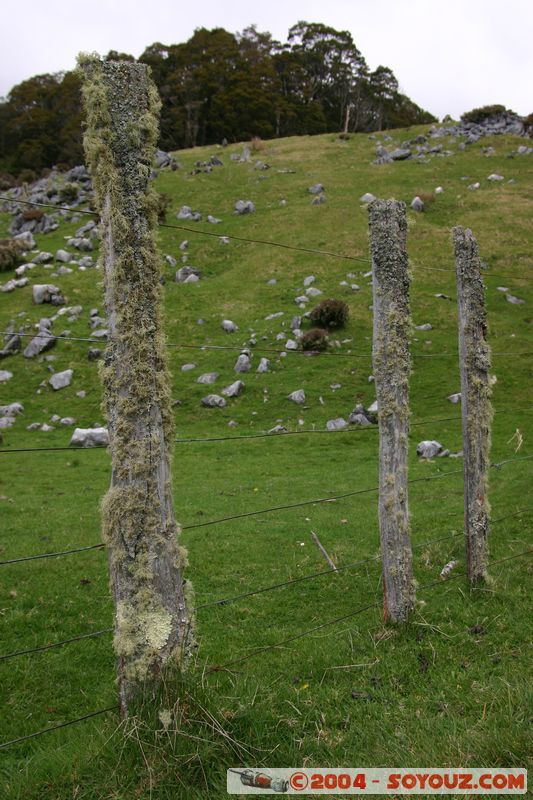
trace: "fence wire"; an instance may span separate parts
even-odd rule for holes
[[[222,234],[182,225],[173,225],[165,223],[158,223],[158,227],[176,230],[221,239],[235,240],[246,243],[263,245],[345,260],[371,265],[371,259],[312,248],[307,248],[294,245],[267,240],[253,239],[235,235]],[[11,198],[4,196],[0,196],[0,201],[54,209],[56,211],[63,211],[73,214],[84,214],[94,216],[99,216],[98,212],[85,209],[71,208],[67,206],[59,206],[52,204]],[[482,277],[509,278],[523,280],[523,277],[507,273],[494,273],[488,270],[483,270]],[[430,267],[414,264],[412,268],[428,271],[435,271],[455,275],[455,271],[451,269]]]

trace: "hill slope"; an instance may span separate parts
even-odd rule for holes
[[[449,230],[457,224],[473,228],[485,261],[490,340],[495,356],[493,461],[532,454],[528,422],[531,412],[533,155],[516,154],[524,140],[510,136],[486,138],[461,151],[456,141],[437,140],[453,154],[375,165],[377,143],[391,149],[428,131],[418,128],[372,139],[362,134],[343,141],[332,135],[269,142],[244,163],[229,159],[242,148],[189,150],[177,154],[182,169],[160,172],[155,187],[172,197],[165,224],[196,231],[160,228],[160,251],[197,268],[203,276],[196,284],[176,284],[172,267],[164,263],[166,320],[178,438],[226,437],[264,432],[279,424],[291,431],[325,429],[327,420],[348,416],[357,402],[371,405],[371,301],[364,192],[410,201],[417,194],[429,198],[424,213],[408,212],[413,325],[432,324],[430,331],[413,330],[411,478],[435,478],[410,487],[416,575],[420,585],[435,581],[444,563],[456,558],[463,572],[461,460],[417,461],[416,442],[435,438],[454,453],[461,449],[459,410],[445,399],[459,390],[454,269]],[[122,752],[113,715],[55,733],[7,751],[6,797],[72,797],[92,797],[225,797],[225,768],[244,763],[269,766],[526,765],[527,645],[524,629],[531,601],[525,587],[530,561],[518,559],[492,568],[494,583],[487,591],[471,592],[461,579],[419,592],[420,605],[410,628],[392,632],[381,623],[378,561],[220,606],[198,609],[199,665],[224,663],[377,602],[369,611],[225,671],[192,681],[180,713],[183,733],[172,747],[149,748],[150,775],[133,737]],[[198,605],[322,571],[325,565],[308,535],[315,530],[340,567],[378,553],[375,492],[196,528],[202,522],[376,487],[378,435],[374,426],[340,433],[177,444],[174,457],[175,501]],[[110,480],[106,451],[2,454],[3,559],[86,546],[99,542],[98,503]],[[99,550],[81,555],[6,566],[2,593],[8,652],[103,629],[113,623],[103,555]],[[5,663],[6,710],[1,739],[5,741],[114,704],[113,657],[108,635]],[[58,341],[48,360],[14,355],[1,362],[14,376],[0,386],[2,403],[23,402],[25,411],[4,434],[4,449],[67,446],[72,428],[54,423],[54,431],[27,430],[25,426],[71,415],[82,428],[102,420],[96,363],[88,362],[86,341]],[[89,338],[89,311],[102,308],[100,274],[93,268],[60,275],[40,264],[29,272],[30,285],[0,296],[0,327],[33,323],[57,310],[31,304],[31,284],[53,282],[81,312],[57,318],[52,330]],[[350,305],[350,322],[329,354],[313,357],[283,351],[297,303],[309,275],[325,297],[343,298]],[[492,471],[492,560],[524,551],[529,541],[530,461]],[[203,409],[200,399],[242,377],[246,390],[222,409]],[[82,217],[36,239],[39,248],[55,253],[84,221]],[[222,244],[219,234],[347,255],[360,261],[235,240]],[[239,377],[232,368],[242,345],[252,349],[252,371]],[[73,369],[72,385],[57,392],[42,381],[65,369]],[[202,222],[178,221],[176,214],[184,204],[203,213]],[[323,183],[327,202],[313,206],[309,186]],[[234,215],[237,200],[252,200],[256,213]],[[305,390],[306,405],[296,406],[286,396],[297,389]],[[193,174],[215,153],[224,165]],[[199,374],[220,373],[213,387],[196,383]],[[220,326],[223,319],[232,319],[240,330],[227,335]],[[261,356],[270,358],[270,372],[255,373]],[[18,760],[32,754],[31,766],[19,771]],[[204,222],[208,213],[223,220],[217,225]],[[506,293],[524,300],[524,305],[507,302]],[[205,344],[235,349],[203,350]],[[492,172],[505,180],[487,181]]]

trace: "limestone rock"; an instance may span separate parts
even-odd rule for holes
[[[340,417],[335,419],[327,421],[326,426],[328,431],[335,431],[344,430],[348,428],[349,426],[348,422],[344,418]]]
[[[300,389],[295,391],[288,395],[288,399],[292,400],[294,403],[302,405],[306,402],[306,398],[304,390]]]
[[[51,303],[53,298],[61,296],[61,290],[57,287],[51,284],[35,284],[32,288],[33,300],[35,304]]]
[[[447,456],[450,451],[446,451],[442,445],[438,441],[432,440],[424,440],[417,445],[417,455],[422,458],[429,459],[446,454]]]
[[[245,387],[245,385],[242,380],[238,380],[233,383],[222,390],[222,394],[228,397],[237,397],[241,394]]]
[[[105,446],[109,445],[109,437],[108,430],[104,427],[96,427],[87,429],[79,428],[75,428],[69,444],[87,448],[92,447]]]
[[[234,367],[234,371],[238,373],[242,373],[250,371],[251,367],[251,363],[249,353],[244,350],[239,356],[236,362]]]
[[[223,330],[228,333],[232,333],[238,331],[238,326],[231,320],[226,319],[222,321],[221,325]]]
[[[238,215],[243,215],[253,213],[256,211],[255,206],[253,202],[249,200],[238,200],[234,206],[235,211],[234,213]]]
[[[201,375],[197,378],[197,383],[210,385],[216,382],[220,374],[216,372],[212,372],[210,373],[205,373]]]
[[[71,384],[73,373],[73,369],[68,369],[61,372],[56,373],[52,375],[48,382],[52,387],[56,391],[67,387]]]
[[[222,408],[227,405],[227,401],[222,397],[218,395],[214,394],[209,394],[201,400],[202,405],[206,407],[213,408],[217,407]]]

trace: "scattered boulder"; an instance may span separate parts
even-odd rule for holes
[[[449,450],[445,450],[443,446],[438,441],[432,440],[424,440],[417,445],[417,455],[422,458],[427,459],[433,458],[437,456],[440,457],[449,455]]]
[[[238,326],[232,321],[227,319],[222,321],[221,325],[223,330],[228,333],[232,333],[238,331]]]
[[[292,401],[297,404],[303,405],[306,401],[305,391],[302,389],[295,391],[288,395],[288,399]]]
[[[525,300],[512,295],[508,293],[508,294],[505,295],[507,302],[512,303],[510,304],[520,305],[525,304]]]
[[[251,370],[251,365],[250,356],[248,351],[243,351],[239,356],[236,362],[234,367],[234,371],[238,373],[242,373],[247,372]]]
[[[448,396],[447,400],[453,404],[459,404],[461,401],[461,393],[459,392],[460,393],[455,393]]]
[[[36,336],[29,343],[26,347],[23,354],[27,358],[31,358],[52,348],[56,343],[57,339],[51,332],[51,321],[47,319],[42,319],[39,324],[39,330]]]
[[[422,199],[418,196],[415,196],[411,202],[410,204],[411,208],[415,211],[420,212],[424,211],[424,203]]]
[[[353,425],[357,425],[363,427],[367,427],[373,424],[375,418],[366,410],[362,404],[357,404],[355,408],[351,413],[348,418],[349,424]]]
[[[25,231],[14,236],[15,240],[22,242],[26,250],[31,250],[36,247],[36,243],[34,237],[30,231]]]
[[[0,359],[16,353],[21,349],[22,343],[22,339],[20,335],[16,333],[10,333],[5,336],[4,343],[4,347],[0,351]]]
[[[196,364],[191,363],[187,363],[187,364],[182,365],[181,370],[182,372],[186,372],[192,370],[196,368]]]
[[[24,407],[22,403],[14,402],[0,407],[0,415],[4,417],[9,417],[13,418],[24,412]]]
[[[77,428],[74,431],[69,444],[87,448],[92,447],[109,446],[109,437],[108,430],[104,427],[96,427],[87,429]]]
[[[259,364],[256,371],[258,373],[265,373],[269,371],[270,362],[268,358],[262,357],[260,360]]]
[[[210,394],[202,399],[201,402],[203,406],[211,408],[216,408],[214,407],[222,408],[227,405],[227,401],[222,397],[218,395],[214,394]]]
[[[195,282],[199,280],[201,276],[200,271],[195,268],[191,266],[187,266],[181,268],[176,272],[175,277],[176,282],[181,283],[186,283]]]
[[[255,206],[253,202],[249,200],[245,201],[243,200],[239,200],[235,203],[234,208],[235,209],[234,213],[238,215],[243,215],[253,213],[256,211]]]
[[[390,158],[394,161],[398,161],[410,159],[412,155],[412,151],[408,148],[398,148],[389,153]]]
[[[67,370],[53,374],[48,382],[52,387],[56,391],[67,387],[71,384],[73,373],[73,369],[67,369]]]
[[[340,417],[335,419],[327,421],[326,426],[327,431],[335,431],[344,430],[348,428],[349,426],[348,422],[344,418]]]
[[[193,211],[191,207],[184,205],[177,214],[177,219],[185,221],[200,221],[202,217],[201,213],[197,211]]]
[[[416,329],[422,331],[428,331],[433,329],[433,326],[429,323],[425,323],[420,325],[415,326]]]
[[[314,197],[312,201],[312,205],[319,205],[323,204],[327,202],[327,198],[325,194],[321,194],[319,195]]]
[[[210,385],[216,382],[220,374],[216,372],[212,372],[210,373],[205,373],[201,375],[197,378],[197,383]]]
[[[5,370],[0,370],[0,383],[4,383],[11,379],[13,377],[13,373],[9,371]]]
[[[68,263],[72,260],[73,256],[65,250],[64,249],[60,249],[56,251],[55,260],[64,263]]]
[[[367,204],[368,204],[372,202],[377,198],[371,193],[367,192],[360,197],[360,202]]]
[[[492,182],[500,182],[504,180],[504,177],[498,174],[494,173],[493,173],[487,177],[487,181],[488,180]]]
[[[237,397],[241,394],[245,387],[244,381],[238,380],[233,383],[222,390],[222,394],[228,397]]]
[[[65,300],[62,296],[61,289],[51,284],[34,284],[32,289],[33,300],[35,304],[51,303],[55,305],[65,304]]]
[[[324,186],[320,183],[316,183],[308,188],[308,192],[313,195],[318,195],[324,192],[325,190]]]

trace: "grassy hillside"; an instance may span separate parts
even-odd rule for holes
[[[452,558],[463,573],[461,459],[417,460],[416,443],[435,438],[454,453],[461,449],[460,410],[445,398],[459,389],[454,266],[449,230],[457,224],[473,228],[485,263],[494,384],[493,462],[533,454],[530,433],[532,402],[533,155],[513,155],[523,140],[510,136],[486,138],[462,151],[444,140],[455,155],[374,166],[375,141],[363,134],[345,141],[329,136],[266,142],[249,163],[232,163],[229,150],[201,149],[177,153],[182,169],[160,173],[155,186],[173,198],[165,223],[179,226],[176,213],[183,204],[222,219],[222,224],[183,223],[196,232],[160,228],[160,251],[181,260],[180,242],[189,240],[189,260],[204,276],[197,284],[176,284],[172,267],[164,264],[166,323],[178,438],[230,437],[263,432],[281,423],[289,431],[325,430],[326,422],[374,401],[370,352],[372,323],[366,209],[358,200],[364,192],[404,200],[442,188],[422,213],[408,211],[413,325],[432,323],[432,331],[412,330],[410,479],[433,478],[411,484],[410,500],[418,606],[411,625],[399,631],[382,625],[376,492],[198,527],[207,521],[376,487],[378,434],[375,427],[338,433],[175,444],[173,467],[176,515],[183,526],[197,606],[322,571],[327,567],[309,535],[314,530],[340,567],[371,558],[356,567],[197,611],[198,660],[185,686],[171,687],[152,714],[177,702],[170,730],[152,734],[139,722],[121,726],[113,712],[1,751],[2,797],[55,799],[224,798],[227,766],[526,766],[531,753],[527,725],[531,709],[528,677],[531,559],[519,558],[493,566],[490,585],[473,592],[462,578],[424,589]],[[109,483],[109,459],[105,449],[0,454],[1,560],[99,543],[99,502]],[[103,550],[1,567],[2,654],[34,647],[111,627],[112,611]],[[0,741],[6,741],[115,705],[114,662],[109,633],[47,651],[0,662],[3,708]],[[87,361],[87,342],[58,341],[51,361],[12,356],[0,363],[14,377],[0,386],[0,403],[23,402],[25,411],[5,434],[2,449],[68,446],[72,429],[59,425],[49,432],[25,430],[31,422],[49,423],[52,415],[73,416],[81,428],[103,421],[96,364]],[[491,558],[494,562],[525,550],[531,542],[531,460],[491,471]],[[53,282],[83,311],[75,322],[55,321],[54,332],[89,337],[89,310],[102,307],[101,272],[91,269],[53,278],[53,270],[40,266],[29,272],[30,286],[0,296],[0,330],[12,320],[34,323],[56,310],[31,304],[31,284]],[[310,274],[325,296],[347,301],[352,317],[328,355],[280,354],[293,314],[302,314],[295,302]],[[208,670],[374,603],[374,608],[221,671]],[[203,409],[200,399],[239,378],[245,380],[245,392],[222,409]],[[360,261],[201,235],[202,231],[354,256]],[[54,253],[85,219],[38,238],[38,248]],[[237,377],[232,365],[254,333],[253,371]],[[42,381],[65,368],[75,370],[71,386],[56,393]],[[208,174],[191,174],[195,163],[216,153],[225,163]],[[318,181],[324,184],[328,202],[314,207],[307,188]],[[257,212],[243,217],[232,214],[235,201],[253,200]],[[195,378],[208,370],[220,373],[214,386],[198,385]],[[396,131],[391,147],[426,130]],[[286,395],[303,387],[306,406],[295,406]],[[270,373],[255,373],[261,355],[271,359]],[[230,318],[240,329],[225,335],[220,321]],[[502,286],[526,304],[508,304]],[[206,344],[235,347],[227,350],[196,350]],[[486,181],[491,172],[505,176],[501,183]],[[269,164],[269,170],[254,169],[255,158]],[[1,236],[10,219],[1,214]]]

